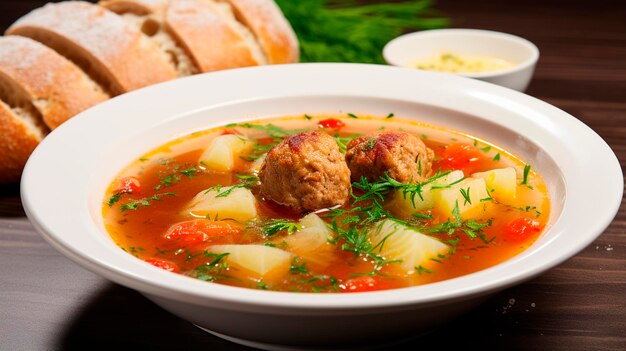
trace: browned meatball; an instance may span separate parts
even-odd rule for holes
[[[412,183],[424,181],[430,175],[434,153],[431,149],[427,148],[420,138],[410,133],[395,131],[384,131],[365,135],[355,138],[348,143],[345,158],[351,173],[352,181],[359,181],[363,175],[370,181],[377,181],[386,172],[395,180],[405,183]]]
[[[323,132],[314,131],[300,133],[290,137],[274,147],[268,152],[259,172],[259,176],[261,184],[261,193],[267,198],[300,212],[307,212],[338,205],[343,205],[349,197],[350,181],[350,172],[338,147],[333,137]]]

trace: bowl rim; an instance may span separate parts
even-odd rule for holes
[[[579,252],[601,234],[613,219],[621,203],[623,188],[622,171],[616,156],[602,138],[577,119],[552,105],[515,91],[479,81],[456,76],[380,65],[346,64],[291,64],[237,69],[195,76],[153,86],[120,96],[84,112],[52,132],[35,151],[27,163],[21,182],[21,195],[26,214],[38,232],[59,251],[77,263],[111,280],[149,295],[193,304],[225,309],[271,313],[351,313],[461,300],[499,290],[529,279],[559,264]],[[128,143],[127,137],[144,122],[156,125],[177,120],[180,113],[229,101],[235,103],[250,98],[305,95],[312,96],[343,96],[347,92],[362,97],[393,96],[413,102],[432,97],[434,105],[457,110],[459,101],[474,102],[466,105],[464,111],[485,108],[513,109],[521,121],[543,129],[552,124],[561,133],[573,133],[577,138],[558,140],[559,145],[563,144],[575,152],[580,145],[587,145],[598,154],[565,161],[573,169],[584,161],[597,169],[600,165],[609,170],[596,176],[609,191],[600,195],[585,190],[567,193],[563,213],[581,208],[583,200],[594,201],[594,222],[572,215],[572,223],[558,221],[548,230],[557,232],[554,239],[498,265],[476,273],[445,281],[409,288],[351,294],[318,294],[263,291],[212,284],[164,271],[134,258],[115,245],[115,250],[94,236],[103,236],[90,221],[86,195],[89,191],[90,165],[112,145],[106,142]],[[566,174],[566,186],[582,185],[590,173],[590,168]],[[561,231],[579,227],[584,235],[578,240],[567,240]],[[167,104],[162,97],[174,93],[178,94],[175,107]],[[361,83],[363,79],[386,80],[388,84],[376,86]],[[209,96],[202,95],[201,87],[221,86]],[[82,237],[71,242],[63,236],[80,230]],[[79,167],[68,175],[61,166]],[[335,84],[329,85],[322,77],[334,79]],[[421,94],[413,94],[411,88],[423,89]],[[114,131],[120,134],[110,135],[105,131]],[[57,155],[74,156],[60,159]],[[65,206],[58,206],[59,197]],[[311,84],[299,84],[304,80]]]
[[[480,29],[464,28],[448,28],[444,29],[438,29],[419,31],[405,34],[397,37],[388,42],[383,49],[383,57],[388,64],[393,66],[410,68],[401,62],[392,54],[392,50],[397,46],[401,46],[417,38],[425,38],[441,36],[468,36],[490,38],[497,38],[507,40],[529,50],[531,55],[528,59],[510,68],[500,70],[484,72],[471,72],[461,73],[447,72],[450,74],[473,78],[491,78],[504,76],[516,73],[535,66],[540,56],[540,52],[537,46],[527,39],[513,34],[503,32]]]

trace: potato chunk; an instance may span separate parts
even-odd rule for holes
[[[301,229],[294,234],[281,239],[288,245],[288,251],[300,257],[306,262],[321,268],[328,266],[333,259],[334,255],[334,249],[332,245],[328,244],[328,239],[332,237],[331,232],[326,223],[317,215],[312,213],[302,218],[299,222]]]
[[[479,172],[472,174],[472,178],[483,178],[490,193],[493,198],[499,201],[506,202],[513,200],[516,196],[516,190],[517,182],[515,169],[511,166],[506,168],[496,169],[483,172]]]
[[[187,207],[187,212],[196,217],[207,217],[211,219],[234,219],[240,221],[247,221],[257,216],[256,201],[255,197],[249,189],[241,188],[235,188],[231,190],[232,187],[224,187],[218,191],[216,190],[205,190],[199,193],[192,199]],[[218,197],[219,194],[223,194],[228,191],[231,191],[227,196]]]
[[[435,258],[439,254],[445,253],[448,248],[448,246],[437,240],[399,223],[387,219],[376,224],[368,233],[369,239],[373,246],[375,246],[374,253],[383,257],[389,260],[401,260],[400,266],[408,273],[412,271],[418,266],[423,264],[431,258]]]
[[[434,194],[433,199],[436,208],[441,211],[444,215],[453,216],[452,212],[458,203],[459,212],[463,217],[471,218],[479,216],[479,210],[482,204],[481,199],[486,199],[490,197],[487,191],[485,180],[482,178],[469,178],[461,181],[448,188],[442,189],[438,192]]]
[[[279,276],[286,273],[289,269],[293,256],[289,253],[279,249],[261,245],[215,245],[209,248],[209,252],[221,254],[226,253],[230,254],[225,258],[228,263],[237,267],[242,268],[255,274],[260,278],[267,278],[273,276]]]
[[[207,148],[200,157],[199,160],[202,164],[211,169],[218,171],[230,171],[234,168],[235,162],[240,156],[244,156],[250,153],[255,144],[255,142],[248,138],[242,136],[230,134],[231,135],[221,135],[213,139]]]
[[[411,214],[420,211],[429,209],[434,207],[433,197],[435,193],[442,190],[437,186],[444,186],[456,182],[464,177],[463,171],[455,170],[440,178],[439,178],[423,187],[421,192],[422,196],[421,198],[417,194],[413,199],[408,195],[405,197],[401,190],[396,190],[391,196],[391,208],[395,213],[406,214]]]

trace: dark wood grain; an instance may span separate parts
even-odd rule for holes
[[[0,350],[51,350],[107,348],[242,350],[247,349],[210,336],[159,308],[135,292],[107,281],[79,267],[60,255],[37,234],[24,215],[17,185],[0,186]],[[618,215],[602,236],[576,256],[542,276],[498,294],[473,311],[420,339],[409,341],[389,349],[435,349],[552,350],[626,350],[626,200],[623,199]],[[536,75],[527,92],[574,115],[601,135],[616,153],[624,172],[626,165],[626,1],[495,1],[449,1],[439,1],[438,7],[453,19],[455,27],[483,28],[507,32],[526,37],[538,45],[541,55]],[[19,16],[44,3],[36,0],[0,1],[0,27],[5,28]]]

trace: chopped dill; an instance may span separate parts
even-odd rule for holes
[[[111,207],[120,200],[123,194],[124,193],[115,193],[117,194],[113,194],[109,199],[108,203],[107,203],[109,207]]]
[[[134,200],[130,202],[122,204],[120,208],[122,213],[128,210],[137,210],[142,207],[150,206],[152,202],[157,201],[163,201],[161,198],[165,196],[176,196],[176,194],[172,192],[164,192],[166,193],[156,194],[151,197]]]
[[[526,164],[524,167],[523,174],[523,178],[521,182],[520,181],[520,185],[524,185],[530,189],[532,190],[534,188],[528,184],[528,179],[531,168],[531,166],[530,164]]]
[[[263,226],[262,231],[266,236],[271,237],[282,231],[287,231],[288,234],[292,234],[296,231],[302,229],[298,223],[282,219],[275,219],[268,222]]]
[[[469,187],[466,189],[460,188],[459,190],[464,199],[464,205],[473,203],[471,202],[470,191],[470,187]]]
[[[189,178],[191,178],[197,174],[198,172],[198,170],[194,167],[193,166],[189,168],[180,172],[182,174]]]
[[[433,274],[434,272],[435,271],[426,268],[421,265],[414,267],[416,273],[421,276],[424,273],[429,274]]]
[[[205,195],[213,191],[219,192],[217,193],[216,198],[226,197],[230,195],[235,189],[242,188],[250,188],[257,184],[260,181],[256,175],[242,174],[236,174],[236,177],[241,180],[243,180],[243,182],[226,187],[223,185],[216,185],[209,188],[205,191]],[[228,188],[224,190],[224,188]]]

